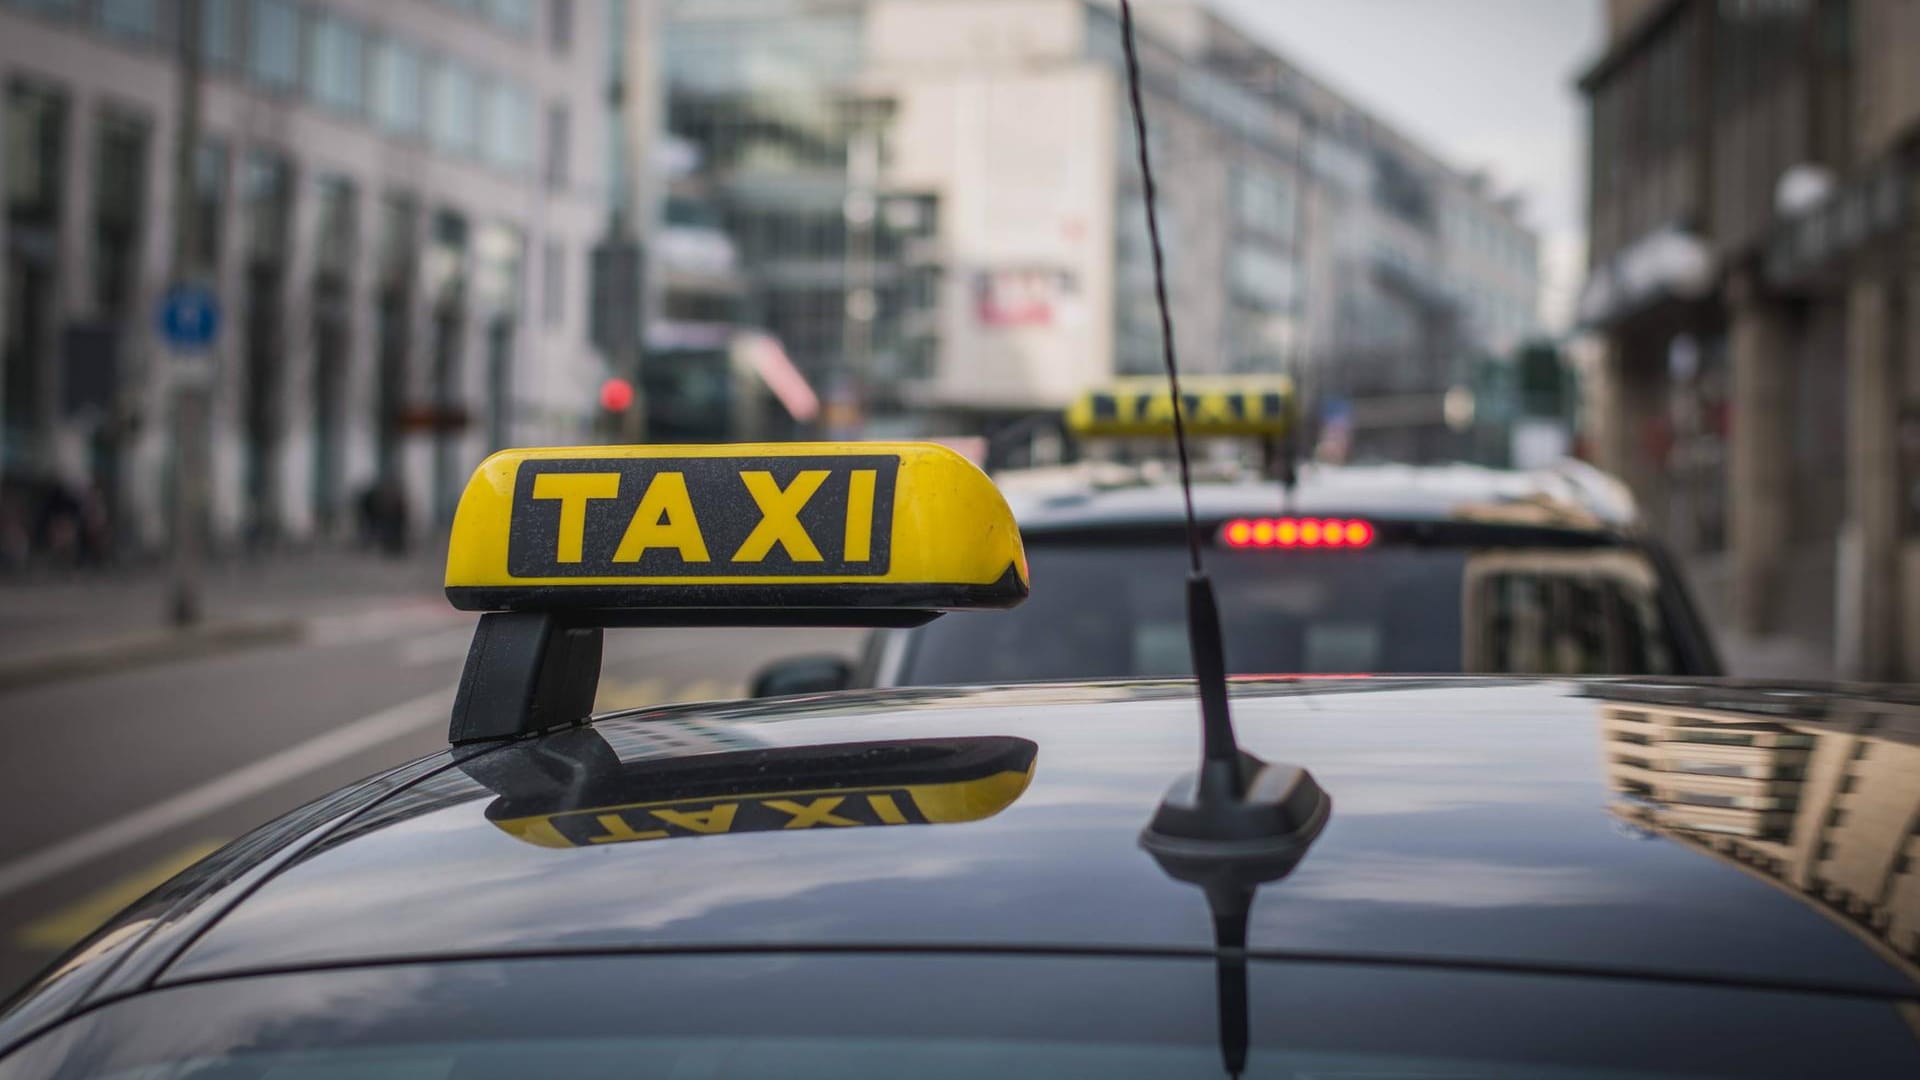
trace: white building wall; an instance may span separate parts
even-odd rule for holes
[[[894,84],[898,104],[885,185],[892,190],[933,192],[939,198],[941,255],[946,270],[941,308],[940,347],[931,393],[935,405],[1017,409],[1064,404],[1078,391],[1109,376],[1112,350],[1113,84],[1105,72],[1091,63],[955,74],[938,72]],[[982,281],[1006,281],[1025,273],[1058,276],[1046,319],[997,326],[980,308]]]

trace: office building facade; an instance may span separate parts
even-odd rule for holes
[[[1739,632],[1831,648],[1838,673],[1882,681],[1920,677],[1920,440],[1914,437],[1920,402],[1920,275],[1914,258],[1920,202],[1920,88],[1912,58],[1920,47],[1920,8],[1900,0],[1615,0],[1608,5],[1610,44],[1581,80],[1591,113],[1590,267],[1579,316],[1605,343],[1592,400],[1592,444],[1600,464],[1629,481],[1668,542],[1695,561],[1711,601]]]
[[[605,59],[597,43],[607,14],[602,0],[201,0],[202,84],[193,199],[197,240],[181,273],[214,289],[222,315],[211,351],[211,530],[218,545],[296,543],[348,533],[363,495],[386,491],[417,536],[445,523],[471,468],[490,448],[513,443],[574,441],[588,432],[601,363],[587,343],[586,261],[605,219]],[[5,465],[10,472],[52,475],[95,489],[127,549],[164,544],[171,496],[170,388],[183,367],[156,331],[155,307],[172,277],[174,158],[179,118],[176,5],[162,0],[7,0],[0,4],[0,80],[5,96],[7,205],[0,241],[5,254]]]

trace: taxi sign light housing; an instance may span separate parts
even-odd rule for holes
[[[951,609],[1013,607],[1028,593],[1027,563],[1015,523],[1003,498],[978,467],[944,446],[908,443],[797,443],[706,446],[608,446],[501,451],[478,466],[457,508],[449,543],[445,587],[454,607],[481,613],[448,730],[454,744],[528,734],[583,721],[591,711],[604,627],[723,625],[914,626]]]
[[[1285,437],[1295,429],[1296,401],[1291,380],[1281,376],[1256,377],[1188,376],[1181,379],[1180,416],[1189,437]],[[1168,437],[1174,434],[1173,395],[1166,380],[1158,377],[1123,378],[1108,386],[1086,391],[1069,406],[1065,417],[1068,430],[1082,437]]]

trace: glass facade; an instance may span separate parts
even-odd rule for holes
[[[1234,171],[1232,196],[1236,223],[1244,228],[1282,242],[1291,242],[1297,227],[1299,210],[1292,178],[1258,167],[1244,166]]]
[[[299,6],[291,0],[253,0],[249,12],[248,72],[256,80],[271,87],[290,89],[299,86],[301,70],[301,16]]]
[[[344,278],[350,274],[357,248],[357,195],[355,185],[343,176],[324,176],[317,181],[318,213],[314,271],[316,275]]]
[[[101,315],[117,319],[131,316],[137,284],[138,255],[149,174],[150,124],[143,118],[115,110],[103,111],[96,126],[93,264],[96,306]]]
[[[15,82],[7,86],[5,106],[5,194],[9,228],[5,250],[3,372],[4,425],[0,429],[0,448],[10,459],[29,448],[48,416],[43,393],[49,378],[44,361],[51,348],[57,277],[53,263],[61,204],[68,111],[65,97],[32,84]]]
[[[61,95],[33,84],[16,82],[8,86],[5,125],[5,157],[7,210],[11,223],[52,226],[58,221],[66,124],[66,101]]]
[[[386,38],[376,43],[373,49],[374,101],[374,116],[377,123],[391,133],[410,136],[422,133],[425,119],[423,103],[425,94],[424,65],[419,51],[406,43]]]
[[[201,57],[204,63],[216,67],[225,67],[233,65],[239,54],[236,41],[238,0],[201,0],[199,33]]]
[[[292,170],[285,157],[271,151],[255,150],[246,159],[242,174],[241,189],[246,219],[246,239],[248,254],[255,262],[278,262],[286,257],[292,216]]]
[[[457,61],[449,59],[439,61],[431,73],[432,105],[430,138],[436,148],[447,152],[468,155],[478,150],[479,138],[478,82],[471,71]]]
[[[669,82],[667,120],[671,133],[692,146],[715,193],[712,202],[751,280],[744,320],[770,329],[809,380],[831,392],[837,382],[874,377],[879,383],[924,360],[929,349],[916,347],[904,334],[907,290],[914,271],[904,257],[907,237],[931,229],[933,220],[884,213],[885,193],[861,188],[850,168],[856,142],[873,146],[884,159],[885,105],[852,96],[843,84],[863,63],[863,24],[858,4],[796,5],[773,2],[749,6],[685,4],[668,20],[662,52]]]
[[[365,106],[364,34],[358,25],[337,15],[316,11],[312,19],[308,40],[307,84],[309,94],[318,104],[348,112],[360,112]]]
[[[535,165],[534,104],[531,96],[522,88],[506,82],[493,82],[485,95],[483,156],[490,163],[513,172],[530,172]]]
[[[63,17],[72,17],[78,15],[81,9],[81,0],[6,0],[11,6],[28,11]]]
[[[223,237],[223,211],[227,198],[230,153],[225,143],[218,140],[203,140],[196,153],[195,170],[195,221],[193,268],[209,277],[217,274]]]
[[[137,38],[153,38],[159,29],[159,0],[97,0],[97,17],[101,26],[111,32]]]

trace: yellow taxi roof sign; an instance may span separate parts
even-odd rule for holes
[[[1281,436],[1291,430],[1294,422],[1295,399],[1291,380],[1283,376],[1231,377],[1188,376],[1182,379],[1183,416],[1188,436]],[[1152,437],[1173,435],[1173,403],[1166,379],[1157,376],[1120,379],[1112,385],[1084,392],[1066,411],[1067,429],[1080,436]]]
[[[445,586],[454,607],[474,611],[769,610],[924,611],[1013,606],[1028,593],[1027,564],[1016,525],[1002,495],[975,465],[943,446],[905,443],[783,443],[685,446],[601,446],[500,451],[478,466],[458,505],[450,539]]]

